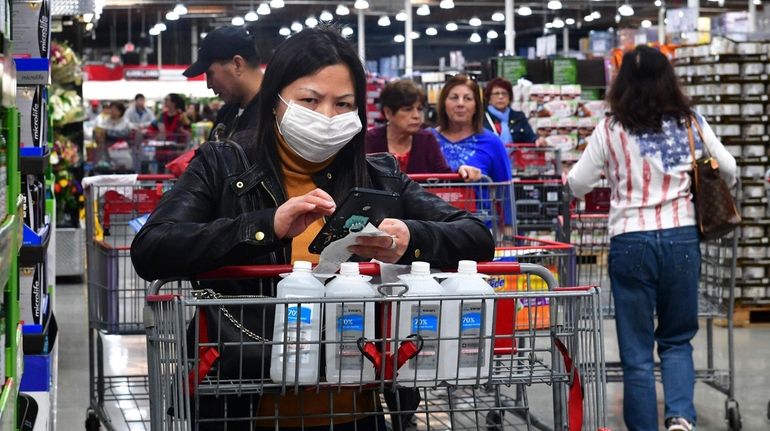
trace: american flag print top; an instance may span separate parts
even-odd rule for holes
[[[695,210],[692,200],[691,185],[692,158],[689,147],[687,127],[673,118],[663,117],[661,132],[632,135],[610,117],[604,117],[590,137],[585,151],[568,176],[569,185],[575,195],[581,198],[599,183],[603,174],[611,187],[611,203],[608,224],[610,237],[629,232],[657,230],[696,225]],[[696,115],[702,128],[706,147],[711,155],[719,162],[721,174],[728,184],[734,184],[736,172],[735,159],[724,147],[703,118]],[[696,156],[701,157],[704,144],[694,128]]]

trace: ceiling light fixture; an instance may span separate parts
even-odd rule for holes
[[[584,21],[587,22],[592,22],[595,18],[591,15],[589,14],[584,17]]]
[[[470,36],[469,41],[472,43],[479,43],[482,41],[481,36],[477,33],[475,32]]]
[[[657,7],[661,7],[662,5],[662,4],[661,0],[655,0],[654,5]]]
[[[232,18],[231,23],[232,25],[237,26],[243,26],[245,23],[244,18],[239,16],[237,17]]]
[[[325,10],[320,14],[319,19],[324,22],[329,22],[333,20],[334,18],[332,13],[326,10]]]
[[[439,7],[442,9],[451,9],[455,7],[453,0],[441,0]]]
[[[296,21],[291,24],[290,29],[295,32],[300,32],[303,28],[302,24]]]
[[[425,34],[429,36],[435,36],[438,34],[438,30],[434,27],[429,27],[425,30]]]
[[[565,24],[563,20],[559,18],[555,18],[552,24],[554,28],[564,28],[565,26]]]
[[[501,22],[505,20],[505,15],[501,12],[494,12],[491,17],[492,21],[499,22]]]
[[[201,34],[200,32],[200,39],[202,40],[206,38],[207,34],[206,32],[202,32]]]
[[[618,12],[620,15],[625,17],[634,15],[634,11],[633,7],[629,4],[625,3],[618,8]]]
[[[477,27],[482,25],[482,21],[477,17],[473,16],[469,21],[469,24],[472,26]]]
[[[453,32],[454,31],[458,30],[458,26],[457,24],[453,22],[448,22],[445,27],[447,31]]]
[[[410,39],[414,40],[415,39],[419,39],[420,37],[420,33],[415,31],[412,31],[410,34]]]
[[[396,14],[395,19],[400,22],[403,22],[407,20],[407,16],[406,12],[402,10],[403,11],[400,11]]]
[[[601,13],[599,11],[595,11],[591,13],[591,15],[593,18],[594,19],[600,19],[601,17]]]
[[[498,34],[495,30],[489,30],[486,35],[486,38],[489,39],[494,39],[498,38],[499,35]]]
[[[259,19],[259,15],[254,11],[249,11],[244,17],[245,20],[249,22],[253,22],[258,20]]]
[[[348,26],[346,26],[342,28],[341,32],[342,36],[347,38],[348,37],[352,36],[354,34],[354,30],[350,27]]]
[[[558,0],[550,0],[547,4],[547,8],[551,10],[557,10],[562,9],[562,3]]]
[[[646,20],[641,21],[641,26],[644,28],[649,28],[652,26],[652,22],[650,20],[644,19]]]
[[[160,22],[155,25],[155,28],[157,28],[159,32],[162,32],[167,30],[167,27],[165,23]]]
[[[165,16],[166,20],[173,21],[179,20],[180,17],[179,16],[176,12],[172,11],[168,11]]]
[[[284,0],[271,0],[269,6],[276,9],[279,8],[283,8],[285,5]]]
[[[344,5],[340,4],[341,5],[338,5],[335,11],[336,14],[342,16],[344,16],[349,15],[350,11],[349,8]]]
[[[368,9],[369,8],[369,4],[367,0],[356,0],[354,4],[354,8],[360,10]]]
[[[426,4],[424,4],[417,8],[416,13],[417,15],[422,16],[426,16],[430,15],[430,7]]]
[[[178,3],[174,8],[173,10],[176,14],[180,16],[185,15],[188,13],[188,9],[182,3]]]
[[[396,34],[394,37],[394,42],[399,43],[404,43],[405,41],[405,37],[401,34]]]
[[[575,24],[575,20],[572,18],[567,18],[565,21],[566,24],[569,25],[573,25]]]
[[[290,35],[291,34],[291,30],[287,27],[281,27],[278,34],[285,37]]]
[[[150,29],[148,33],[152,36],[157,36],[160,34],[160,30],[158,30],[158,29],[154,27]],[[91,25],[91,27],[93,23],[88,23],[88,24],[86,27],[87,31],[91,31],[88,29],[88,25]]]
[[[305,25],[310,28],[315,28],[318,24],[319,23],[317,19],[315,17],[311,16],[305,20]]]
[[[530,7],[526,6],[521,6],[518,10],[518,14],[521,16],[528,16],[532,15],[532,11]]]
[[[378,25],[382,27],[386,27],[391,25],[391,21],[390,18],[386,15],[382,16],[378,19]]]
[[[261,3],[257,9],[257,13],[260,15],[269,15],[271,12],[271,10],[267,3]]]
[[[549,22],[545,23],[545,28],[548,29],[549,29],[553,28],[553,24],[552,22]]]

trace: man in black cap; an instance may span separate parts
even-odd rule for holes
[[[214,128],[209,136],[210,140],[223,140],[229,138],[236,132],[254,127],[256,122],[257,96],[262,82],[263,74],[260,68],[260,59],[255,40],[244,27],[234,26],[223,26],[212,31],[201,41],[197,61],[183,72],[186,77],[194,77],[206,73],[207,87],[213,90],[225,103],[217,115]]]

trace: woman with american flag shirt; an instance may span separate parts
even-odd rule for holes
[[[577,197],[583,197],[597,184],[603,172],[609,181],[612,193],[608,224],[610,238],[609,271],[624,383],[624,419],[629,431],[658,431],[653,349],[656,342],[660,359],[665,397],[665,428],[670,431],[692,431],[697,417],[693,402],[695,380],[691,341],[698,329],[698,285],[700,270],[700,247],[691,190],[692,157],[690,153],[687,129],[690,121],[697,121],[703,130],[703,140],[694,132],[697,157],[705,148],[719,163],[720,173],[728,184],[735,183],[736,163],[702,117],[693,111],[667,58],[652,47],[641,46],[624,55],[622,65],[608,93],[610,112],[598,125],[588,141],[587,149],[567,176],[570,187]],[[658,326],[654,326],[657,312]]]

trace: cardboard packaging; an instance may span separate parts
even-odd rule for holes
[[[48,122],[47,115],[47,91],[44,85],[35,85],[33,86],[18,86],[16,91],[17,101],[17,105],[20,112],[20,147],[36,147],[41,148],[47,146],[47,126]]]
[[[51,13],[50,0],[13,0],[12,8],[12,20],[13,56],[49,58],[51,37]]]

